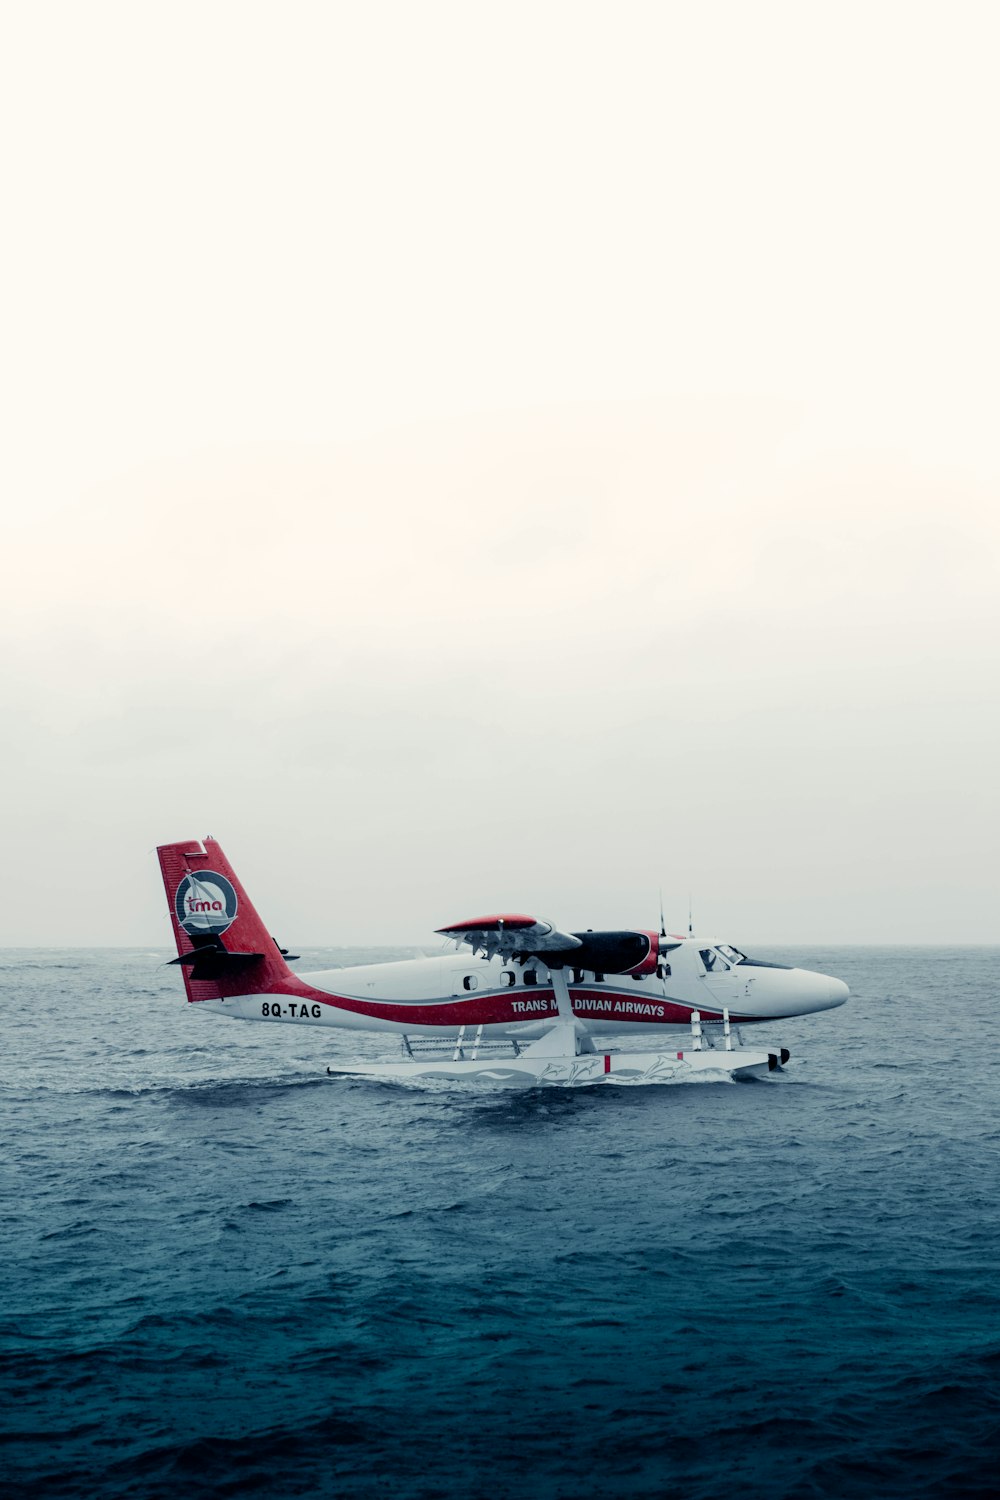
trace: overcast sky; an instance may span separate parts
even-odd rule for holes
[[[271,927],[285,944],[431,942],[432,928],[488,910],[526,910],[568,926],[655,925],[660,886],[670,927],[683,926],[693,891],[696,927],[735,942],[998,942],[1000,366],[997,6],[971,3],[551,3],[89,3],[6,6],[0,39],[0,121],[4,142],[0,615],[3,815],[2,944],[160,944],[171,940],[153,846],[209,832],[219,838]]]

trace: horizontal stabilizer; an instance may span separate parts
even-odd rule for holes
[[[213,980],[248,969],[261,960],[264,955],[260,953],[232,952],[220,947],[203,946],[170,961],[170,965],[179,965],[191,968],[191,978],[198,981]]]

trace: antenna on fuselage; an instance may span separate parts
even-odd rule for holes
[[[689,910],[688,937],[693,936],[693,898],[691,893],[689,893]]]
[[[665,938],[666,934],[664,910],[663,902],[662,887],[659,892],[659,911],[660,915],[659,934],[660,938]]]

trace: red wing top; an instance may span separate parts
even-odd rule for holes
[[[462,921],[436,931],[439,935],[467,944],[476,952],[483,951],[489,959],[499,953],[502,957],[529,956],[537,953],[570,950],[580,946],[580,939],[555,929],[552,924],[521,914],[497,915]]]
[[[457,936],[467,931],[478,930],[527,929],[539,924],[534,917],[522,914],[496,914],[458,922],[436,930],[438,934],[446,936]]]

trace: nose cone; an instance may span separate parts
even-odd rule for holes
[[[846,1002],[849,996],[849,988],[843,981],[829,976],[810,971],[800,971],[803,977],[806,1002],[805,1009],[811,1012],[838,1007]]]
[[[837,978],[828,978],[826,982],[828,986],[829,994],[827,1004],[830,1009],[844,1004],[849,997],[850,992],[847,984]]]
[[[840,980],[821,973],[800,968],[773,967],[759,963],[747,969],[738,965],[735,971],[741,986],[745,983],[745,995],[739,998],[756,1020],[775,1020],[824,1011],[843,1005],[849,996],[848,986]],[[735,1010],[743,1008],[738,1003]]]

